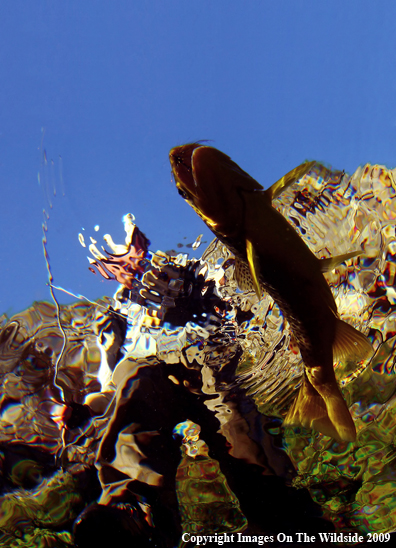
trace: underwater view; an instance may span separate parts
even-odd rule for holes
[[[110,235],[104,235],[104,246],[79,234],[80,243],[90,252],[89,270],[107,280],[108,293],[93,303],[80,300],[68,305],[41,301],[12,316],[0,316],[0,545],[6,547],[49,548],[118,546],[154,547],[295,545],[348,546],[392,542],[396,528],[396,367],[396,232],[396,169],[366,164],[351,175],[314,162],[304,163],[266,190],[226,156],[212,147],[197,144],[171,149],[170,158],[176,191],[187,201],[215,234],[206,250],[199,236],[192,246],[192,256],[151,249],[149,239],[125,203],[125,242],[114,242]]]

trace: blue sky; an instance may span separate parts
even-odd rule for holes
[[[116,285],[88,272],[86,254],[76,238],[82,228],[100,242],[106,231],[119,241],[124,238],[122,215],[132,211],[137,223],[152,241],[152,249],[168,250],[180,242],[192,242],[199,233],[211,236],[191,208],[179,197],[171,181],[168,152],[171,147],[204,138],[228,154],[265,187],[306,159],[315,159],[351,172],[366,161],[396,167],[396,4],[392,1],[346,1],[250,0],[242,2],[216,1],[148,1],[38,0],[34,2],[16,0],[1,3],[0,14],[0,230],[1,275],[0,312],[16,313],[36,300],[49,298],[41,238],[42,209],[48,205],[37,180],[38,172],[58,189],[48,223],[48,248],[54,283],[91,299],[115,293]],[[49,165],[42,163],[45,149]],[[68,300],[58,293],[61,303]]]

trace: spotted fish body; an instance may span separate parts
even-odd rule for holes
[[[356,437],[355,426],[337,384],[332,363],[337,359],[349,357],[359,360],[371,353],[371,346],[366,337],[338,317],[336,303],[322,272],[332,269],[341,262],[360,254],[356,251],[339,257],[320,260],[313,254],[290,224],[272,205],[272,201],[286,188],[310,170],[314,162],[302,164],[290,172],[267,190],[245,172],[226,155],[213,147],[203,146],[195,143],[173,148],[170,153],[170,160],[178,191],[206,223],[213,232],[236,256],[236,275],[245,289],[250,283],[260,298],[263,290],[271,295],[288,321],[304,362],[304,382],[285,419],[284,425],[299,425],[314,429],[339,440],[354,441]],[[250,281],[246,281],[246,270],[250,273]]]

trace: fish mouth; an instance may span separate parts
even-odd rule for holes
[[[179,191],[186,191],[194,195],[196,190],[196,182],[193,173],[193,155],[195,150],[203,146],[197,143],[193,143],[172,148],[169,154],[169,157],[173,174],[174,174],[176,185]]]

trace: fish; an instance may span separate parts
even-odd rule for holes
[[[340,319],[332,292],[323,274],[345,261],[362,254],[360,250],[333,257],[320,259],[312,252],[286,218],[273,207],[272,203],[283,191],[310,171],[316,162],[305,162],[293,169],[267,190],[219,149],[199,143],[191,143],[173,148],[169,154],[171,167],[178,192],[203,220],[219,240],[223,242],[235,256],[235,276],[240,290],[253,289],[260,300],[266,291],[273,299],[290,325],[292,336],[299,349],[304,366],[303,380],[299,391],[285,417],[283,425],[309,428],[340,441],[352,442],[356,440],[356,430],[354,422],[335,378],[334,362],[347,359],[358,361],[365,359],[372,353],[372,345],[366,336],[344,321]]]

